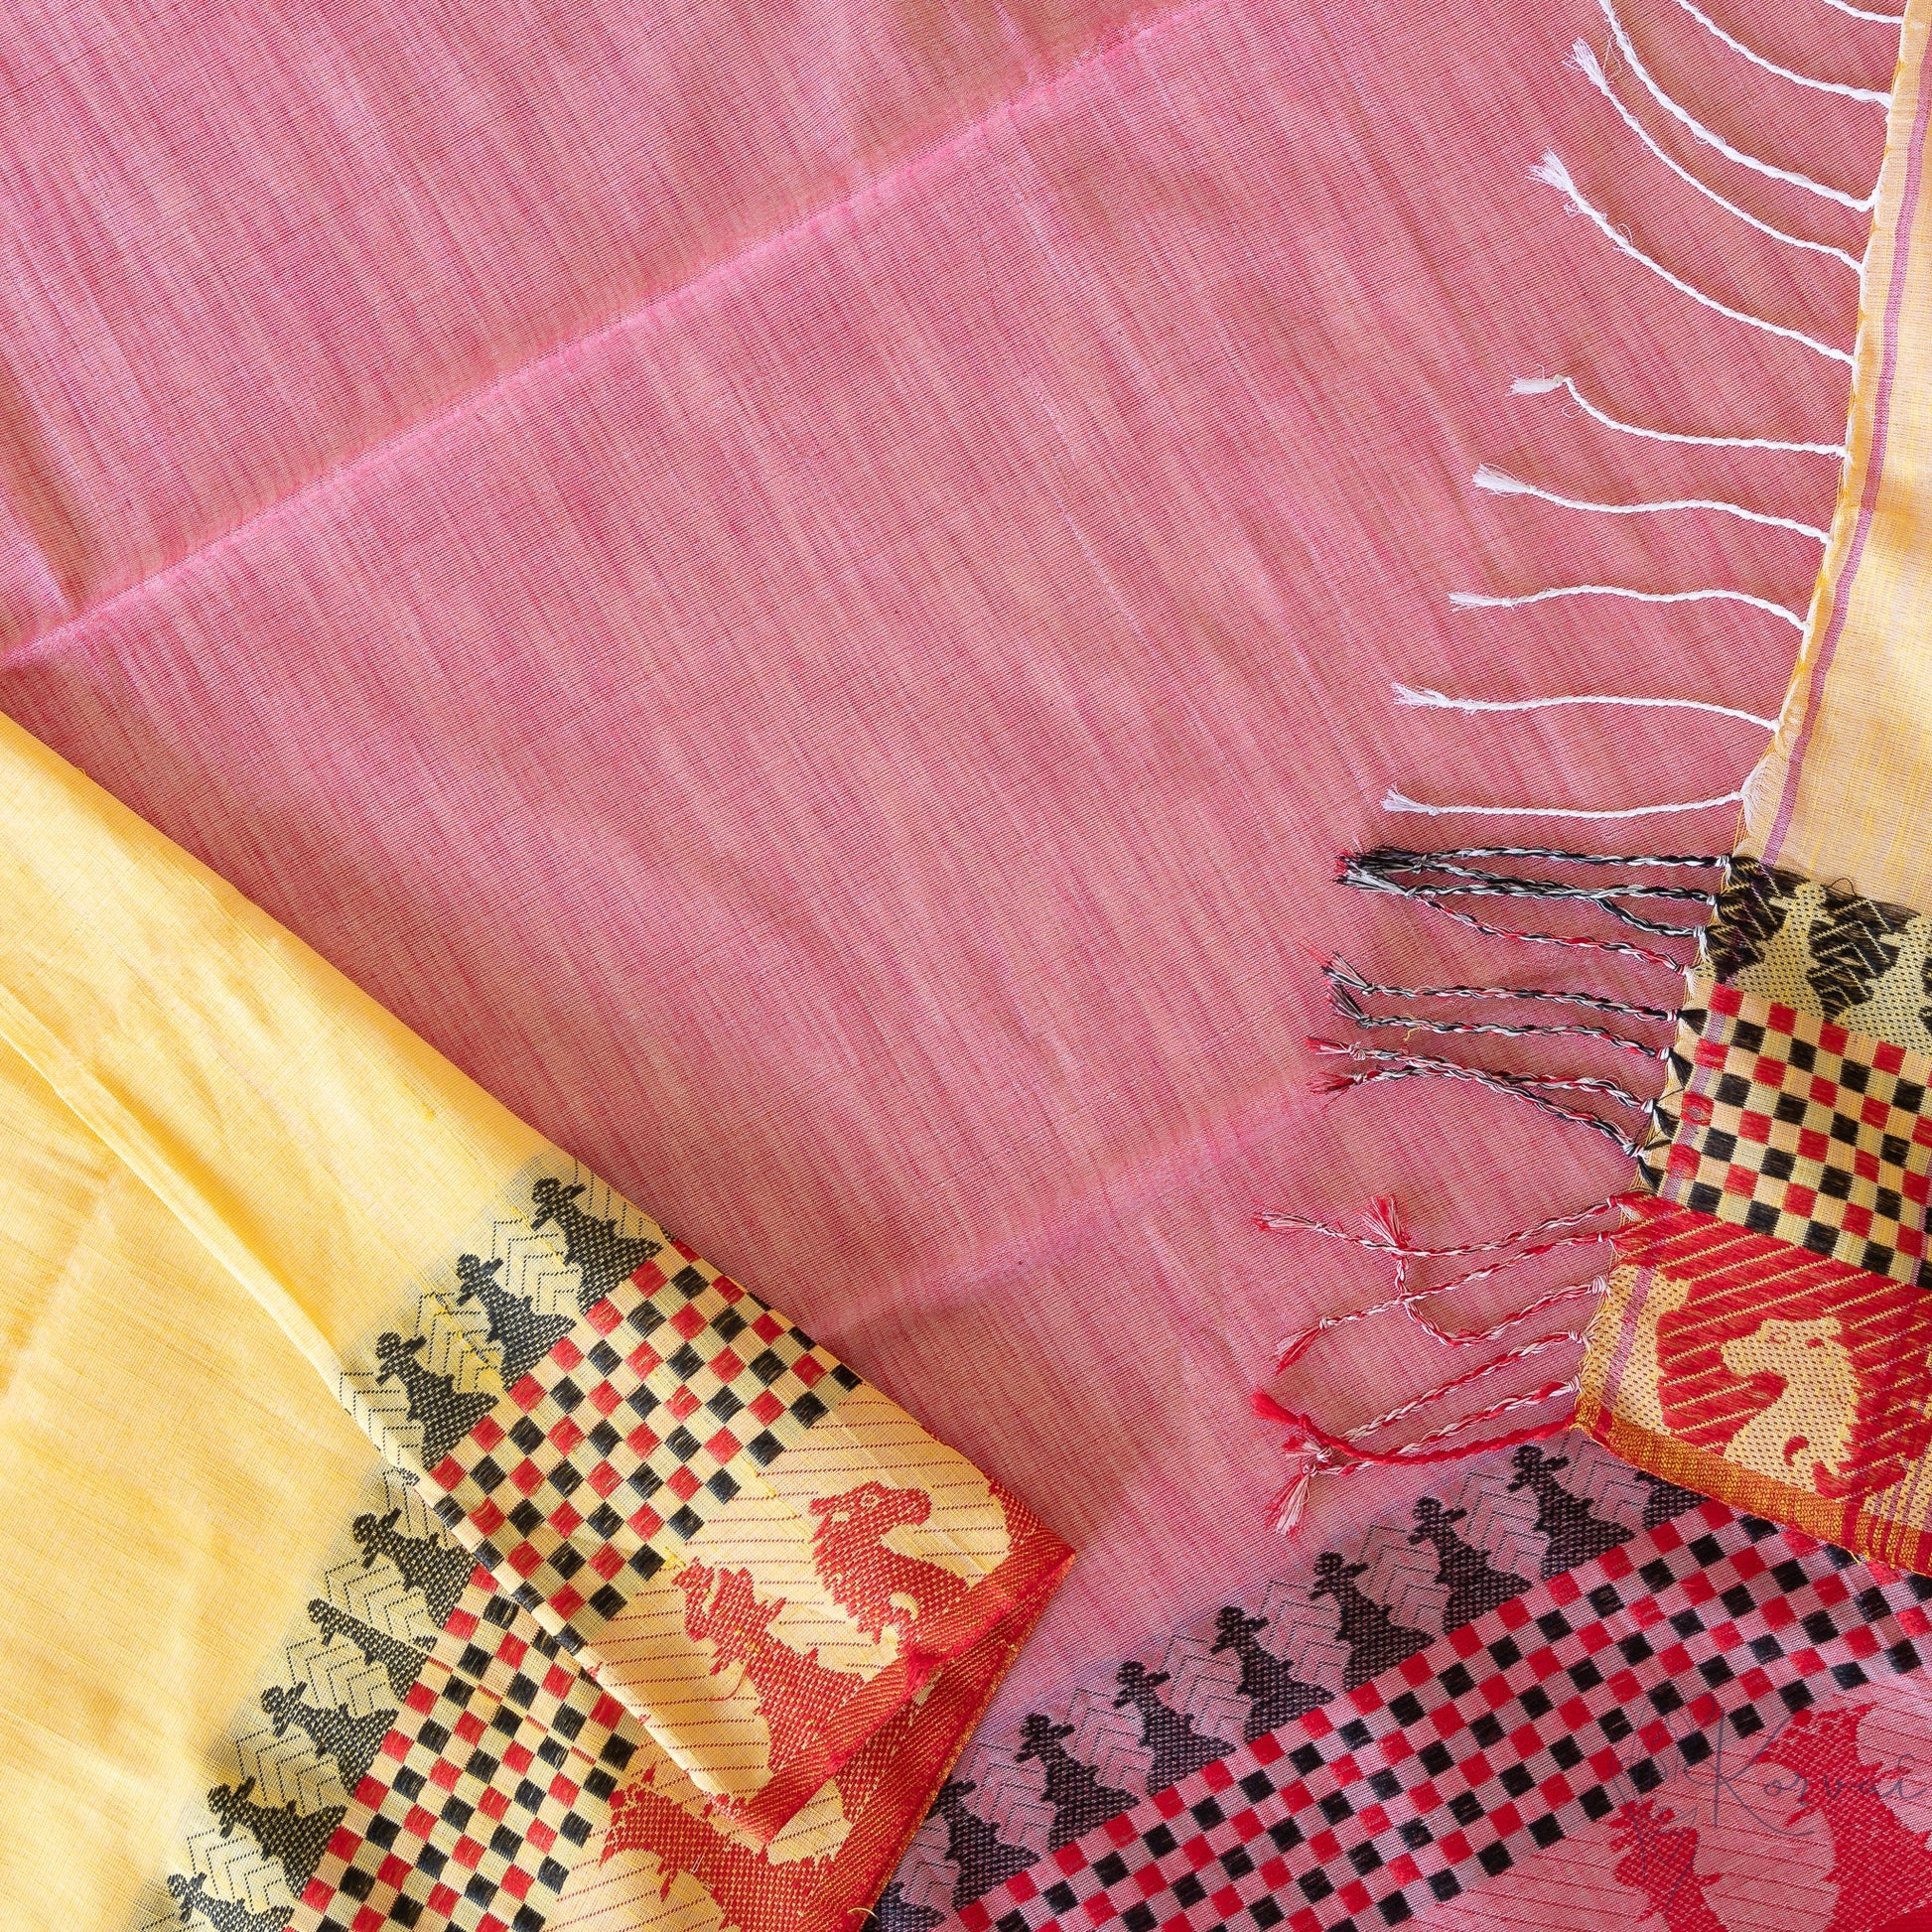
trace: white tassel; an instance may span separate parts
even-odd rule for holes
[[[1851,367],[1855,361],[1851,352],[1829,345],[1804,333],[1730,306],[1683,279],[1630,241],[1610,219],[1584,197],[1560,157],[1547,151],[1540,165],[1532,171],[1532,177],[1560,190],[1573,210],[1588,218],[1618,251],[1647,268],[1679,292],[1719,314],[1802,345]]]
[[[1458,815],[1608,821],[1706,810],[1739,802],[1742,793],[1738,790],[1703,800],[1662,803],[1616,810],[1530,806],[1491,806],[1467,804],[1446,804],[1417,801],[1391,787],[1381,802],[1384,811],[1439,816]]]
[[[1531,496],[1572,510],[1618,515],[1625,515],[1699,509],[1718,510],[1757,524],[1789,530],[1826,543],[1830,535],[1825,529],[1793,519],[1753,510],[1725,499],[1690,498],[1619,504],[1573,498],[1510,476],[1484,464],[1472,476],[1474,486],[1492,493]]]
[[[1571,64],[1581,71],[1608,102],[1645,149],[1685,183],[1743,223],[1774,240],[1799,250],[1821,253],[1838,260],[1862,276],[1861,262],[1846,250],[1816,238],[1795,235],[1768,222],[1729,200],[1682,164],[1661,145],[1615,91],[1593,50],[1581,38],[1574,44]]]
[[[1890,103],[1890,93],[1829,80],[1797,71],[1778,65],[1726,32],[1690,0],[1676,0],[1679,6],[1725,46],[1763,70],[1798,85],[1887,107]]]
[[[1651,440],[1704,447],[1811,454],[1841,460],[1848,454],[1843,444],[1672,432],[1635,424],[1612,415],[1589,400],[1570,376],[1518,377],[1511,382],[1510,393],[1520,395],[1543,395],[1563,390],[1587,417],[1613,431]]]
[[[1473,713],[1522,712],[1572,706],[1596,706],[1690,710],[1734,719],[1770,731],[1775,730],[1776,720],[1715,703],[1674,697],[1654,697],[1595,694],[1562,695],[1511,701],[1452,698],[1440,691],[1393,682],[1391,688],[1397,703],[1406,707]]]
[[[1565,597],[1603,596],[1661,605],[1707,601],[1737,602],[1772,615],[1802,630],[1806,621],[1803,615],[1775,602],[1744,592],[1721,587],[1673,592],[1647,592],[1626,586],[1586,584],[1554,587],[1527,594],[1508,596],[1452,591],[1448,598],[1452,607],[1468,609],[1515,609]]]

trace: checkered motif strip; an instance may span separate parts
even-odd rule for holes
[[[1118,1920],[1126,1932],[1357,1931],[1400,1924],[1693,1767],[1748,1757],[1753,1738],[1827,1691],[1857,1688],[1874,1673],[1918,1670],[1932,1585],[1713,1504],[1522,1594],[1349,1695],[1217,1761],[1042,1860],[956,1915],[966,1932],[1093,1932]]]
[[[593,1639],[676,1549],[735,1499],[751,1475],[769,1466],[861,1381],[803,1331],[677,1243],[595,1306],[428,1476],[440,1520],[552,1635],[574,1651]]]
[[[1925,1253],[1928,1194],[1932,1194],[1932,1117],[1925,1109],[1932,1059],[1726,986],[1705,982],[1681,1016],[1672,1083],[1657,1104],[1654,1131],[1638,1163],[1644,1178],[1663,1198],[1817,1254],[1908,1283],[1916,1280]]]
[[[377,1932],[390,1927],[442,1932],[540,1932],[583,1846],[608,1814],[609,1801],[639,1740],[615,1700],[604,1693],[480,1569],[452,1616],[297,1907],[290,1932]]]

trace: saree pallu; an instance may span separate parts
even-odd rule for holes
[[[1623,1234],[1584,1377],[1581,1422],[1639,1467],[1887,1563],[1932,1570],[1932,1321],[1923,1284],[1932,1175],[1932,857],[1923,826],[1932,791],[1932,578],[1926,563],[1932,454],[1923,399],[1932,392],[1932,213],[1926,194],[1932,9],[1917,3],[1906,16],[1864,279],[1846,472],[1801,653],[1771,746],[1743,788],[1743,828],[1695,962],[1639,1173],[1649,1192]]]
[[[13,726],[0,727],[0,1034],[15,1248],[0,1301],[0,1468],[11,1547],[0,1602],[6,1661],[0,1786],[16,1829],[0,1852],[0,1914],[10,1926],[207,1924],[220,1932],[729,1922],[746,1930],[845,1925],[870,1905],[1070,1555],[1028,1511],[807,1334],[530,1132],[257,909]]]

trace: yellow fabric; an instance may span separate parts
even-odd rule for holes
[[[125,1924],[135,1892],[158,1871],[185,1798],[200,1793],[210,1731],[244,1698],[376,1455],[371,1447],[262,1310],[16,1053],[0,1050],[0,1144],[8,1149],[9,1250],[0,1278],[0,1520],[7,1524],[7,1560],[0,1572],[0,1917],[11,1932],[65,1932]]]
[[[1932,804],[1932,182],[1919,178],[1925,161],[1921,116],[1932,0],[1912,0],[1906,12],[1862,301],[1846,472],[1799,660],[1771,747],[1745,786],[1740,851],[1879,900],[1932,909],[1932,846],[1924,830]],[[1906,269],[1893,308],[1894,267],[1902,244]],[[1874,448],[1882,415],[1883,452]]]
[[[274,922],[8,721],[0,723],[0,1134],[10,1152],[8,1267],[0,1274],[0,1503],[11,1559],[0,1575],[0,1926],[159,1928],[219,1906],[236,1925],[303,1928],[412,1898],[423,1932],[475,1919],[461,1886],[557,1887],[621,1821],[628,1870],[668,1877],[737,1844],[744,1932],[829,1929],[872,1898],[1069,1555],[1027,1511],[830,1354],[548,1146]],[[541,1748],[560,1769],[551,1785],[525,1779]],[[456,1818],[416,1800],[448,1788]],[[507,1824],[465,1839],[474,1812]]]

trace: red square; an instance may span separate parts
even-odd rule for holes
[[[459,1768],[447,1759],[438,1759],[432,1766],[429,1773],[429,1780],[445,1790],[453,1790],[460,1775]]]
[[[615,1544],[603,1544],[590,1561],[590,1566],[596,1574],[606,1582],[612,1581],[624,1565],[624,1557]]]
[[[533,1819],[527,1828],[526,1835],[528,1842],[540,1852],[547,1852],[553,1847],[557,1835],[555,1829],[538,1819]]]
[[[525,1374],[508,1392],[519,1408],[527,1413],[543,1400],[545,1392],[532,1374]]]
[[[707,1318],[693,1304],[686,1303],[670,1317],[670,1325],[686,1340],[692,1339],[708,1325]]]
[[[564,1538],[569,1538],[582,1523],[583,1518],[570,1502],[561,1502],[549,1518],[550,1525]]]
[[[1894,1075],[1902,1071],[1904,1063],[1904,1050],[1890,1041],[1878,1041],[1869,1057],[1875,1069]]]
[[[1741,1012],[1742,996],[1740,989],[1728,984],[1720,983],[1712,986],[1708,994],[1708,1007],[1711,1012],[1734,1017]]]
[[[621,1403],[622,1398],[615,1387],[608,1382],[601,1382],[592,1389],[589,1398],[592,1404],[602,1415],[609,1417]]]
[[[682,1501],[688,1501],[698,1490],[700,1483],[688,1466],[680,1465],[666,1480],[666,1485]]]
[[[626,1521],[628,1526],[642,1542],[647,1542],[663,1528],[663,1518],[645,1504],[639,1507]]]
[[[1735,1131],[1738,1138],[1759,1144],[1768,1144],[1772,1123],[1771,1116],[1758,1111],[1746,1109],[1741,1112],[1738,1118]]]
[[[553,1664],[543,1680],[544,1688],[550,1695],[560,1700],[568,1697],[576,1680],[574,1674],[561,1664]]]
[[[1459,1830],[1443,1838],[1440,1842],[1443,1858],[1451,1865],[1462,1863],[1470,1856],[1470,1848],[1467,1839]]]
[[[534,1492],[544,1481],[544,1472],[533,1462],[525,1459],[511,1473],[511,1481],[526,1496]]]
[[[533,1754],[529,1748],[519,1743],[512,1742],[505,1747],[502,1753],[503,1762],[512,1770],[521,1773],[527,1770],[533,1759]]]
[[[614,1298],[606,1298],[594,1306],[587,1317],[593,1326],[601,1333],[607,1335],[617,1327],[623,1317],[623,1312],[616,1306]]]
[[[784,1332],[784,1324],[768,1311],[764,1311],[752,1324],[752,1331],[767,1344]]]
[[[512,1864],[505,1871],[499,1881],[503,1890],[520,1899],[525,1897],[533,1880],[532,1874],[522,1867]]]
[[[573,1587],[566,1585],[549,1598],[550,1606],[559,1617],[567,1621],[581,1610],[584,1600]]]
[[[713,1357],[709,1367],[721,1383],[730,1383],[743,1373],[745,1365],[734,1350],[727,1346]]]
[[[685,1421],[699,1406],[699,1399],[688,1386],[679,1386],[669,1398],[666,1404],[672,1415],[679,1421]]]
[[[569,1418],[565,1416],[549,1432],[550,1438],[562,1454],[568,1456],[584,1439],[582,1430]]]
[[[1506,1628],[1513,1631],[1522,1628],[1530,1619],[1531,1613],[1519,1597],[1511,1597],[1501,1604],[1496,1613]]]
[[[351,1922],[351,1932],[379,1932],[384,1920],[384,1914],[373,1906],[365,1905],[360,1908]]]
[[[453,1910],[459,1895],[447,1885],[439,1883],[433,1887],[426,1904],[430,1913],[440,1918],[445,1917]]]
[[[541,1566],[543,1559],[531,1544],[526,1541],[519,1544],[508,1553],[506,1561],[525,1580]]]
[[[458,1721],[455,1727],[457,1734],[473,1745],[481,1739],[484,1730],[483,1721],[473,1712],[466,1711]]]
[[[1851,1039],[1850,1032],[1835,1023],[1822,1022],[1818,1031],[1818,1043],[1822,1051],[1844,1058]]]
[[[588,1481],[595,1493],[601,1497],[607,1498],[622,1480],[609,1461],[601,1461],[590,1473]]]
[[[584,1359],[582,1353],[566,1335],[555,1344],[548,1359],[567,1370],[576,1368]]]
[[[645,1378],[662,1364],[663,1357],[646,1344],[640,1343],[624,1358],[626,1363],[640,1379]]]
[[[760,1425],[768,1426],[784,1413],[784,1404],[767,1389],[759,1394],[748,1407],[748,1411]]]
[[[1008,1890],[1013,1897],[1023,1901],[1030,1900],[1036,1895],[1037,1888],[1026,1870],[1022,1870],[1008,1881]]]
[[[729,1463],[742,1448],[737,1439],[729,1429],[722,1428],[703,1446],[708,1453],[721,1465]]]
[[[792,1366],[792,1371],[807,1388],[811,1387],[827,1372],[823,1364],[810,1354],[801,1355]]]
[[[1847,1204],[1843,1210],[1842,1225],[1847,1234],[1861,1238],[1868,1237],[1872,1228],[1873,1217],[1870,1208],[1861,1205]]]
[[[509,1794],[494,1787],[486,1787],[478,1800],[478,1809],[489,1817],[500,1821],[508,1808]]]
[[[626,1446],[640,1458],[647,1457],[659,1445],[661,1439],[641,1423],[625,1439]]]

